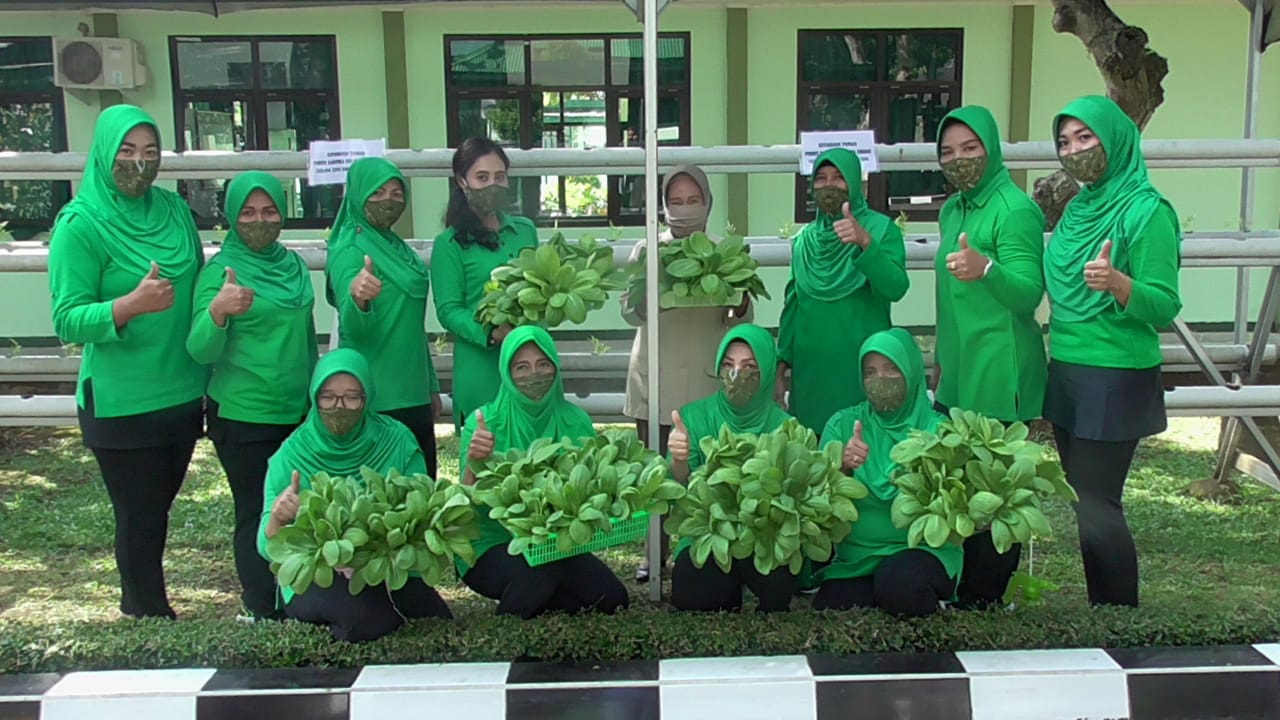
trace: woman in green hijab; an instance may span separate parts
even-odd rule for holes
[[[722,341],[716,356],[720,389],[711,395],[688,404],[672,414],[673,428],[668,444],[675,480],[687,482],[689,475],[705,462],[699,446],[702,438],[716,436],[724,426],[737,433],[767,433],[778,429],[790,416],[776,403],[773,392],[776,375],[776,351],[773,339],[767,330],[755,324],[744,324],[729,330]],[[801,579],[784,566],[766,576],[756,570],[751,560],[737,560],[728,574],[709,560],[701,569],[695,566],[691,557],[691,540],[683,537],[675,548],[671,602],[677,609],[689,611],[736,611],[742,607],[744,586],[756,595],[762,612],[786,611]]]
[[[1039,208],[1013,181],[1004,164],[998,129],[990,112],[982,106],[966,106],[950,112],[942,122],[937,144],[941,171],[957,191],[942,208],[939,222],[941,239],[935,262],[937,326],[935,401],[938,410],[945,413],[954,406],[1006,422],[1035,420],[1041,413],[1047,369],[1042,329],[1034,314],[1043,297],[1044,218]],[[959,607],[976,607],[998,602],[1019,562],[1021,544],[1002,555],[996,553],[988,531],[971,536],[965,544],[966,560],[958,600]]]
[[[187,350],[195,361],[212,368],[206,403],[208,431],[231,488],[235,511],[233,547],[244,607],[251,618],[278,618],[274,578],[255,548],[263,485],[268,459],[307,415],[307,384],[316,361],[317,344],[313,318],[314,295],[308,270],[302,258],[278,243],[286,207],[280,182],[264,172],[253,171],[239,174],[226,188],[225,216],[230,225],[220,251],[205,266],[197,279],[191,332],[187,339]]]
[[[578,440],[596,435],[589,415],[565,399],[558,353],[549,334],[543,328],[524,326],[511,330],[502,343],[499,365],[501,385],[495,398],[468,417],[461,436],[460,450],[463,466],[463,483],[473,484],[477,478],[467,464],[482,461],[497,452],[526,447],[539,438]],[[591,554],[583,554],[531,568],[522,556],[511,556],[505,548],[512,537],[498,522],[479,511],[480,537],[472,543],[477,563],[470,567],[458,560],[458,569],[464,583],[478,594],[498,601],[497,614],[530,618],[553,611],[574,612],[589,610],[612,613],[630,604],[626,589],[610,568]]]
[[[204,257],[189,206],[173,192],[152,186],[160,166],[160,136],[154,120],[137,106],[115,105],[100,114],[77,196],[59,212],[50,242],[49,267],[53,325],[61,341],[84,345],[76,396],[84,445],[94,452],[116,516],[115,554],[122,585],[121,612],[134,617],[176,617],[167,599],[162,562],[170,507],[182,483],[196,441],[202,433],[202,402],[208,373],[183,350],[191,326],[193,289]]]
[[[424,474],[427,469],[419,443],[410,430],[400,422],[371,410],[376,401],[371,366],[359,352],[345,347],[326,354],[317,364],[309,385],[310,410],[306,419],[269,459],[261,505],[257,549],[267,559],[267,541],[296,518],[299,492],[310,487],[311,478],[318,473],[359,478],[363,467],[385,475],[395,469],[403,474]],[[290,618],[329,626],[335,639],[353,642],[373,640],[397,630],[408,618],[452,618],[450,611],[437,592],[414,575],[402,589],[390,592],[383,586],[369,587],[352,597],[348,588],[349,574],[339,572],[329,588],[313,586],[299,596],[282,587],[285,614]]]
[[[780,404],[787,388],[786,373],[790,370],[790,411],[806,426],[818,432],[834,412],[863,400],[862,388],[847,371],[847,358],[854,356],[867,336],[891,326],[890,305],[905,296],[909,283],[905,268],[905,248],[901,230],[886,216],[870,209],[862,192],[862,167],[855,153],[839,147],[820,154],[814,162],[813,193],[818,215],[794,238],[790,279],[787,285],[780,324],[777,393]]]
[[[326,272],[328,302],[338,310],[340,346],[354,348],[367,357],[380,388],[379,399],[372,409],[400,421],[414,433],[426,459],[429,476],[437,472],[435,422],[440,408],[438,380],[430,353],[425,326],[429,279],[427,265],[392,228],[406,207],[407,182],[396,166],[383,158],[359,159],[349,168],[345,196],[330,234]]]
[[[890,450],[914,430],[932,430],[942,418],[930,407],[922,355],[911,334],[899,327],[874,334],[864,342],[859,354],[862,384],[867,399],[832,416],[822,434],[821,443],[839,442],[844,445],[844,469],[867,486],[869,495],[855,502],[860,516],[850,535],[837,546],[834,561],[820,572],[821,586],[812,604],[815,610],[877,607],[897,616],[918,617],[934,613],[941,602],[953,599],[966,551],[957,546],[908,548],[907,531],[893,526],[890,510],[899,490],[890,478],[895,466],[890,459]]]
[[[1122,491],[1139,439],[1162,432],[1167,426],[1161,377],[1159,330],[1173,322],[1181,308],[1178,281],[1181,233],[1175,209],[1149,182],[1137,126],[1112,100],[1099,96],[1086,96],[1071,103],[1054,119],[1053,129],[1063,168],[1084,186],[1068,204],[1047,248],[1044,263],[1046,284],[1051,302],[1049,375],[1044,414],[1051,422],[1067,479],[1078,492],[1077,521],[1090,604],[1138,605],[1138,569],[1135,547],[1123,513]]]

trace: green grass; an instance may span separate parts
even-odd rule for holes
[[[641,555],[637,544],[603,554],[632,591],[633,609],[613,617],[561,616],[525,622],[493,616],[493,604],[456,583],[439,589],[458,617],[454,622],[415,621],[389,638],[359,646],[332,641],[325,630],[295,623],[248,625],[236,621],[240,603],[229,543],[232,518],[231,499],[210,446],[202,441],[173,511],[166,565],[171,598],[180,622],[122,620],[111,545],[113,530],[109,503],[94,463],[73,429],[6,430],[0,445],[0,673],[129,667],[346,665],[391,662],[509,660],[518,656],[579,660],[706,655],[1100,646],[1187,645],[1251,642],[1280,638],[1280,605],[1273,601],[1280,574],[1274,555],[1280,496],[1247,480],[1238,503],[1222,504],[1189,498],[1182,487],[1211,473],[1217,421],[1177,419],[1169,432],[1142,445],[1125,497],[1140,554],[1143,605],[1139,610],[1087,609],[1073,516],[1068,506],[1055,503],[1047,509],[1058,536],[1034,545],[1034,572],[1063,586],[1043,607],[991,612],[952,612],[922,621],[900,621],[872,611],[814,614],[800,597],[791,613],[765,618],[749,613],[708,617],[675,613],[648,601],[645,588],[630,581]],[[441,437],[441,467],[452,468],[456,459],[456,438]]]

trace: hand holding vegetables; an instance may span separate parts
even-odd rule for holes
[[[367,254],[364,258],[364,266],[352,281],[350,288],[350,293],[353,299],[362,309],[367,309],[369,303],[380,295],[382,288],[382,283],[374,274],[374,267],[372,259]]]
[[[864,250],[868,249],[870,242],[870,235],[851,214],[850,206],[847,202],[842,206],[843,217],[834,223],[833,228],[841,242],[858,245]]]
[[[300,474],[297,470],[292,473],[291,484],[277,498],[273,505],[272,512],[272,519],[282,526],[292,523],[296,517],[299,508]]]
[[[850,472],[856,471],[866,462],[869,452],[869,447],[862,439],[862,421],[855,421],[853,434],[843,451],[843,469]]]
[[[468,448],[468,459],[474,461],[484,461],[493,454],[495,443],[495,437],[488,429],[484,418],[483,411],[477,410],[476,415],[477,424]]]

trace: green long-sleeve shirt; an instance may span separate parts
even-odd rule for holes
[[[780,326],[778,356],[791,367],[790,412],[804,425],[819,433],[833,414],[864,399],[860,370],[856,366],[862,343],[871,335],[891,327],[890,306],[905,296],[909,286],[905,265],[905,248],[902,232],[890,222],[883,237],[872,241],[867,250],[857,253],[853,261],[868,281],[861,289],[836,302],[823,302],[807,296],[798,287],[793,274],[786,287]]]
[[[328,255],[326,278],[337,306],[339,321],[339,345],[360,351],[369,361],[377,389],[371,406],[374,411],[383,412],[431,404],[431,394],[439,392],[439,382],[430,353],[425,324],[427,297],[413,298],[389,280],[383,278],[381,293],[370,303],[367,311],[360,308],[350,294],[350,283],[364,267],[364,256],[357,245],[350,244]]]
[[[49,248],[49,271],[54,331],[62,341],[85,346],[77,386],[77,403],[84,408],[83,388],[85,380],[92,379],[96,417],[107,418],[140,414],[177,406],[202,397],[208,372],[183,350],[190,329],[193,292],[199,264],[177,277],[170,277],[163,266],[160,272],[174,284],[174,304],[163,312],[143,314],[131,319],[126,326],[117,330],[112,309],[113,302],[133,291],[145,277],[119,266],[96,240],[96,231],[85,215],[78,215],[60,223]],[[194,223],[187,217],[187,235],[202,264],[203,256]]]
[[[453,389],[453,414],[457,428],[474,411],[495,397],[500,384],[498,369],[499,346],[489,344],[490,329],[475,320],[475,314],[494,269],[511,261],[525,248],[535,248],[538,244],[536,227],[528,219],[513,215],[502,215],[502,224],[497,234],[499,245],[494,251],[475,243],[464,249],[454,238],[455,229],[450,228],[436,238],[432,248],[431,266],[435,287],[435,303],[438,319],[454,340]]]
[[[1178,226],[1175,214],[1168,206],[1161,206],[1153,215],[1145,230],[1128,248],[1127,267],[1117,268],[1133,279],[1132,290],[1127,307],[1113,301],[1102,313],[1084,322],[1064,322],[1051,315],[1050,330],[1050,354],[1053,359],[1074,364],[1121,369],[1144,369],[1159,366],[1162,361],[1159,342],[1159,329],[1170,325],[1180,311]]]
[[[225,327],[217,327],[208,308],[225,282],[226,270],[217,255],[200,272],[196,286],[192,326],[185,347],[196,362],[210,366],[212,371],[207,394],[218,403],[220,417],[241,422],[284,425],[297,423],[306,415],[309,380],[317,358],[317,342],[312,311],[314,300],[296,308],[287,308],[257,297],[246,313],[226,319]]]
[[[947,407],[959,407],[1006,421],[1034,419],[1041,414],[1047,373],[1044,340],[1035,313],[1044,295],[1043,264],[1043,215],[1036,205],[1013,183],[1007,182],[993,184],[970,201],[958,193],[947,202],[940,214],[941,241],[936,260],[937,341],[936,356],[941,372],[936,399]],[[959,250],[958,235],[966,233],[969,247],[993,261],[986,277],[968,283],[957,279],[948,271],[946,256]]]

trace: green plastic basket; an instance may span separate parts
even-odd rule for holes
[[[534,567],[581,554],[589,553],[609,547],[644,539],[647,535],[649,524],[649,512],[640,510],[627,519],[611,519],[611,530],[607,532],[597,529],[591,540],[583,544],[574,546],[567,551],[562,552],[556,548],[556,534],[551,534],[549,540],[528,546],[523,553],[529,566]]]

